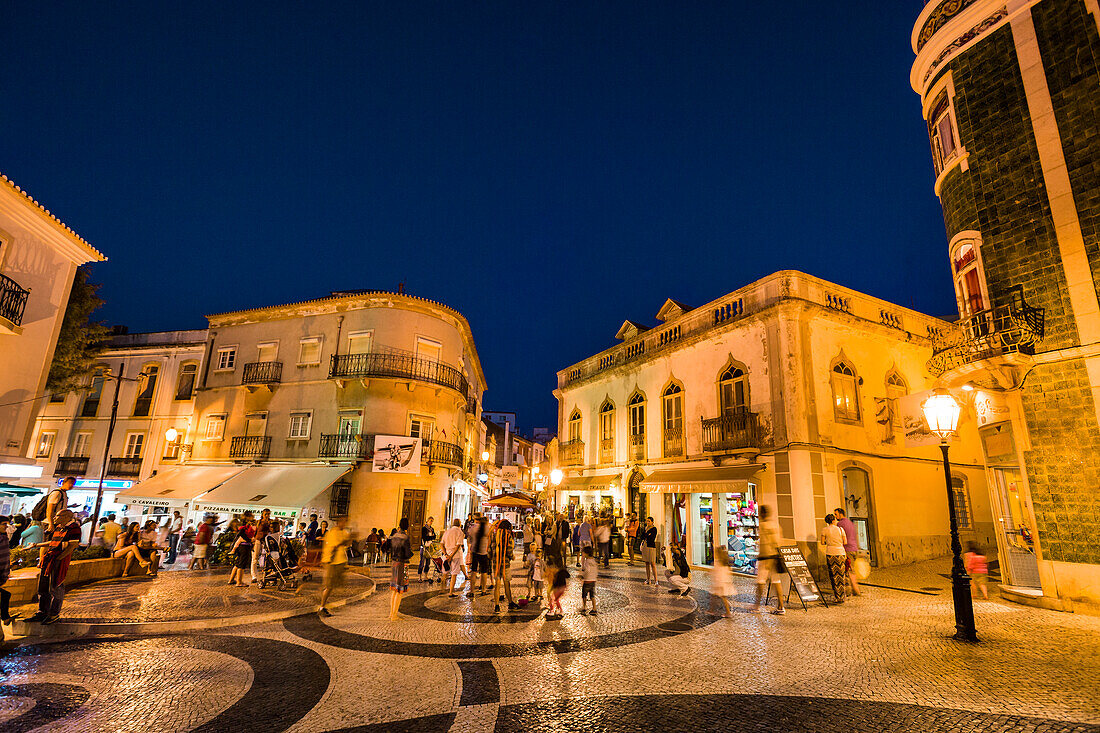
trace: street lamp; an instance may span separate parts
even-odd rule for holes
[[[489,459],[489,452],[485,449],[481,454],[481,460],[486,463]]]
[[[550,481],[553,486],[559,486],[563,478],[563,474],[560,469],[554,468],[550,473]]]
[[[165,438],[168,443],[174,443],[178,439],[179,435],[178,431],[173,427],[171,427],[166,430],[165,434]]]
[[[948,500],[953,561],[952,568],[952,587],[956,626],[955,639],[963,641],[977,641],[970,579],[965,570],[962,559],[949,457],[948,437],[956,433],[961,409],[955,398],[946,389],[935,389],[921,406],[930,429],[940,438]]]

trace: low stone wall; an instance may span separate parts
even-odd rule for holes
[[[124,566],[125,558],[104,558],[102,559],[73,561],[69,567],[65,584],[68,588],[96,581],[120,576]],[[12,573],[4,588],[12,593],[11,604],[17,605],[31,602],[37,590],[39,572],[37,568],[26,568]]]

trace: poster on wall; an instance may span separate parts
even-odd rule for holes
[[[421,439],[417,437],[381,435],[376,435],[372,463],[372,472],[389,473],[420,474],[422,447]]]
[[[905,447],[935,446],[940,444],[940,439],[930,430],[921,405],[931,394],[930,390],[920,392],[899,397],[898,403],[904,435]]]

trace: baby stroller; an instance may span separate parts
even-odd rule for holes
[[[299,582],[297,575],[298,567],[298,558],[290,542],[285,537],[277,541],[273,535],[269,535],[264,538],[262,550],[264,554],[263,561],[263,570],[260,580],[259,585],[262,590],[269,585],[275,586],[281,591],[294,590],[298,588]]]
[[[438,582],[442,584],[445,577],[443,570],[442,544],[438,541],[434,541],[428,546],[427,555],[430,560],[427,583],[431,584]]]

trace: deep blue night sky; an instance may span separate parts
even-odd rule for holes
[[[92,272],[107,303],[98,315],[135,331],[204,327],[203,314],[317,297],[339,289],[398,287],[454,306],[471,321],[489,384],[486,408],[518,411],[521,430],[555,421],[554,371],[610,345],[624,317],[650,323],[666,296],[698,305],[779,269],[798,269],[936,315],[954,312],[943,227],[918,97],[909,89],[910,32],[921,2],[781,3],[685,2],[393,2],[219,4],[13,4],[4,10],[0,169],[111,258]]]

